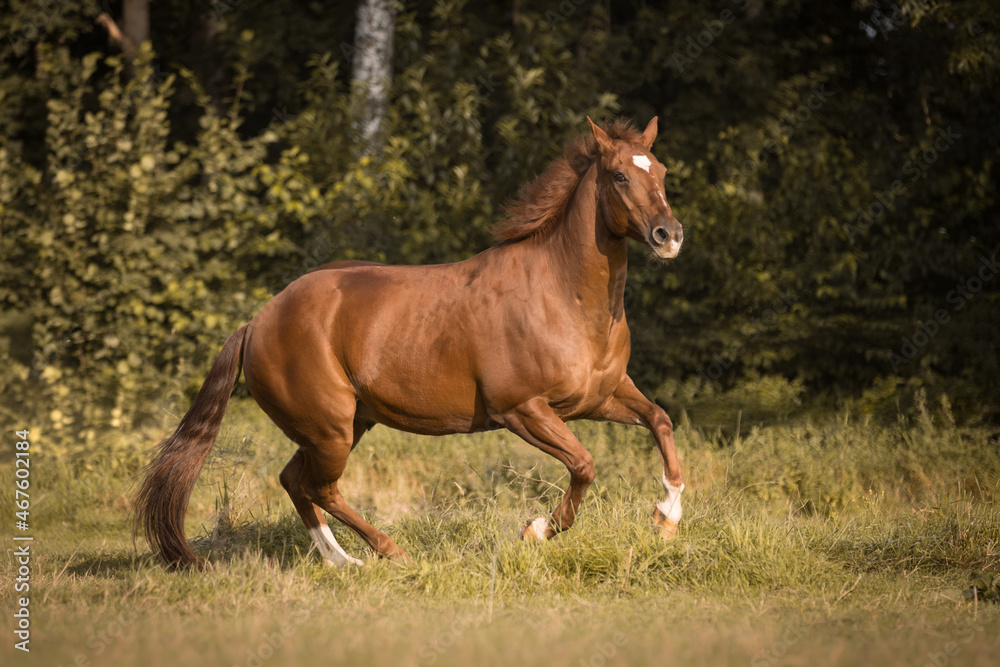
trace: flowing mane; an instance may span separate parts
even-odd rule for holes
[[[567,143],[562,156],[551,163],[544,172],[520,189],[517,199],[504,206],[505,219],[493,225],[493,236],[500,242],[514,242],[545,231],[559,223],[562,219],[570,198],[580,179],[599,155],[600,150],[592,134],[588,132],[585,136],[579,136]],[[618,118],[601,126],[612,139],[638,144],[641,135],[627,118]]]

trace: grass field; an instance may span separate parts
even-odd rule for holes
[[[168,572],[150,557],[144,541],[133,546],[126,514],[130,490],[157,432],[132,433],[91,460],[69,459],[37,439],[32,446],[31,653],[16,651],[12,625],[17,562],[8,548],[0,577],[6,631],[0,654],[4,665],[388,665],[650,665],[681,664],[816,665],[820,664],[995,665],[1000,651],[1000,604],[962,598],[975,573],[1000,574],[1000,455],[996,434],[984,427],[955,426],[947,410],[920,410],[891,424],[870,423],[849,414],[730,429],[680,416],[676,438],[686,478],[685,513],[678,539],[663,543],[650,527],[653,504],[661,499],[659,462],[648,433],[638,428],[580,422],[571,427],[595,456],[598,474],[573,529],[544,545],[524,545],[515,538],[524,521],[554,507],[568,479],[563,467],[506,433],[432,439],[375,428],[353,453],[342,486],[346,499],[412,555],[410,564],[372,560],[360,541],[335,521],[332,529],[343,546],[366,564],[339,571],[322,565],[276,476],[294,448],[249,401],[235,399],[192,501],[187,532],[215,566],[208,572]],[[14,535],[14,471],[8,446],[0,470],[0,500]]]

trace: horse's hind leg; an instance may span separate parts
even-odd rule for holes
[[[309,500],[304,490],[311,483],[305,479],[305,456],[302,449],[298,449],[279,476],[281,483],[288,493],[293,503],[303,520],[309,533],[325,561],[339,568],[349,564],[363,564],[360,560],[347,555],[333,535],[322,514],[319,507]]]
[[[393,541],[389,536],[375,528],[361,517],[348,505],[339,490],[338,483],[346,464],[347,457],[362,435],[372,424],[355,421],[352,441],[337,437],[311,440],[298,451],[281,474],[281,482],[288,492],[324,558],[335,565],[361,562],[346,555],[337,543],[319,510],[323,509],[346,525],[363,539],[380,555],[392,558],[408,556]]]
[[[346,503],[338,488],[337,482],[333,482],[320,489],[320,498],[318,502],[326,511],[346,525],[368,543],[377,554],[384,557],[397,559],[409,559],[408,554],[397,546],[389,536],[377,529],[365,520]]]

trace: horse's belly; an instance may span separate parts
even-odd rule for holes
[[[422,387],[407,386],[408,382],[400,378],[390,378],[382,385],[358,389],[357,417],[361,419],[383,424],[397,429],[420,434],[440,435],[488,430],[499,426],[488,417],[480,395],[472,382],[457,381],[449,382],[432,382],[427,380]]]
[[[383,355],[367,355],[356,364],[350,364],[350,374],[357,394],[359,415],[368,420],[406,431],[423,434],[444,434],[466,432],[476,426],[476,387],[470,375],[457,366],[445,364],[428,354],[408,350],[400,356],[398,348],[394,353]]]

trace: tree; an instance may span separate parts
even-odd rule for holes
[[[107,30],[110,39],[119,46],[124,54],[127,62],[131,63],[137,55],[139,46],[144,42],[149,40],[150,30],[150,22],[148,0],[123,0],[123,29],[120,29],[112,17],[107,12],[102,12],[95,21]]]
[[[391,6],[390,0],[362,0],[358,8],[353,56],[353,67],[352,88],[359,101],[354,128],[360,139],[363,152],[372,153],[381,130],[387,107],[392,80],[393,42],[395,23],[395,11]]]
[[[609,3],[555,0],[471,4],[462,0],[365,1],[219,0],[208,3],[167,0],[150,5],[157,53],[138,57],[145,80],[121,79],[127,58],[107,57],[107,35],[92,20],[102,10],[96,0],[66,3],[7,0],[0,24],[0,248],[0,391],[39,406],[68,405],[68,396],[112,402],[78,421],[95,425],[116,406],[148,406],[166,377],[187,388],[220,331],[251,312],[250,300],[229,303],[228,294],[274,293],[306,270],[336,258],[423,264],[461,259],[487,247],[504,203],[592,119],[624,114],[641,123],[659,114],[662,131],[653,152],[668,166],[667,195],[685,228],[685,250],[670,264],[649,263],[641,246],[633,244],[626,306],[633,333],[632,375],[645,388],[708,394],[771,382],[823,392],[894,398],[903,385],[947,391],[955,405],[977,406],[1000,369],[995,322],[1000,318],[1000,279],[993,276],[998,247],[1000,109],[1000,18],[993,2],[870,0],[840,3],[675,0],[669,3]]]

